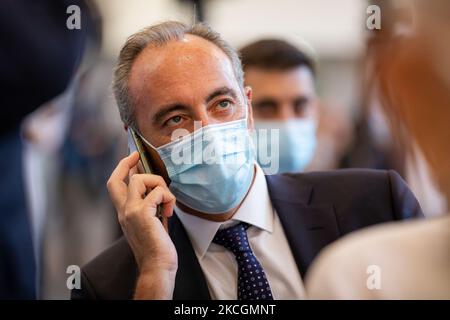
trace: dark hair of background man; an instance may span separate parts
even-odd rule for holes
[[[254,67],[266,70],[279,70],[283,71],[302,66],[307,66],[315,75],[315,67],[313,61],[306,55],[297,48],[284,40],[274,39],[264,39],[252,43],[242,48],[239,52],[242,60],[243,68],[246,69],[250,67]]]

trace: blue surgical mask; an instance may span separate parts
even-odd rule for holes
[[[315,151],[317,141],[316,132],[316,123],[312,118],[305,119],[294,119],[286,121],[255,121],[255,128],[258,136],[258,129],[279,129],[279,139],[267,139],[267,150],[258,150],[258,161],[264,170],[266,164],[260,161],[262,156],[270,156],[272,162],[276,156],[272,154],[272,150],[278,150],[279,154],[279,166],[278,173],[291,172],[299,172],[304,170],[307,165],[311,162]],[[272,145],[272,143],[278,143],[278,148]],[[261,154],[267,151],[267,154],[263,155]],[[261,146],[260,141],[257,146]],[[267,133],[270,137],[270,132]]]
[[[253,142],[247,128],[247,118],[239,120],[205,126],[180,139],[159,147],[155,148],[164,163],[171,182],[169,188],[179,202],[191,208],[204,213],[215,214],[223,213],[238,206],[245,196],[251,185],[253,179],[255,162]],[[144,139],[148,145],[152,145]]]

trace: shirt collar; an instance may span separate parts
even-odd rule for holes
[[[230,224],[236,221],[241,222],[245,222],[249,224],[271,233],[273,232],[273,226],[274,214],[269,195],[266,181],[264,173],[257,163],[255,164],[256,170],[255,178],[253,184],[241,205],[230,221],[222,222],[217,222],[211,221],[194,216],[185,212],[176,205],[175,212],[182,223],[187,232],[197,256],[202,259],[209,247],[215,235],[221,226]]]

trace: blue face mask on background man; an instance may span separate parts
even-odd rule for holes
[[[279,166],[278,173],[291,172],[298,172],[303,171],[313,158],[317,142],[316,131],[316,122],[310,118],[305,119],[294,119],[286,121],[265,120],[255,121],[255,127],[257,135],[260,129],[279,129],[279,139],[267,139],[267,145],[266,149],[267,153],[263,155],[262,150],[258,150],[258,161],[264,170],[265,162],[260,160],[264,156],[269,155],[274,158],[272,151],[278,149],[279,154]],[[271,144],[278,143],[278,148]],[[258,144],[259,148],[262,145]]]
[[[205,126],[180,139],[156,148],[143,138],[148,145],[156,150],[164,163],[171,182],[169,188],[178,201],[191,208],[198,211],[211,214],[218,214],[226,212],[238,206],[247,193],[253,180],[255,159],[253,143],[247,127],[247,116],[243,119],[224,123]]]

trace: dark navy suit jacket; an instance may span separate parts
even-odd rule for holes
[[[410,218],[424,216],[416,199],[400,176],[395,171],[383,171],[350,169],[326,172],[266,176],[272,204],[278,214],[300,274],[304,277],[311,263],[322,248],[344,235],[356,230],[375,224]],[[132,299],[138,272],[133,254],[125,238],[121,238],[114,244],[82,269],[81,289],[72,291],[72,299]],[[207,283],[187,234],[179,219],[174,214],[170,221],[169,233],[177,250],[179,262],[173,297],[175,299],[210,299]]]

